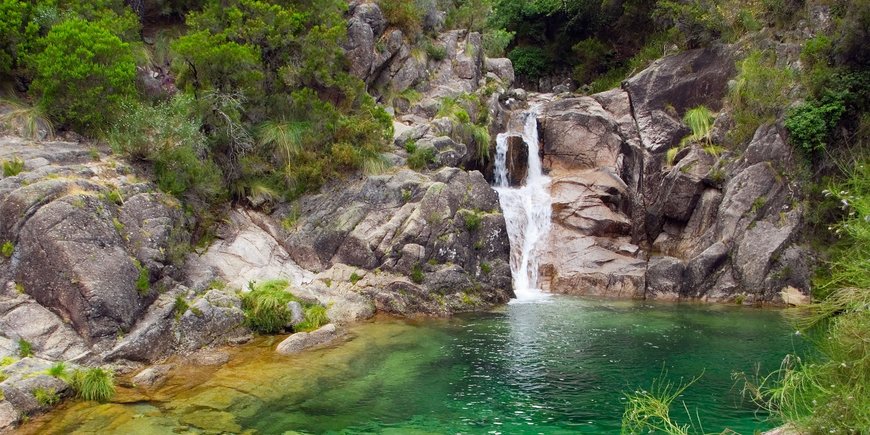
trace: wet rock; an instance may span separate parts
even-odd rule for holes
[[[646,287],[647,297],[672,299],[676,299],[681,295],[684,281],[683,273],[684,275],[685,266],[681,260],[673,257],[661,256],[650,258],[646,275]]]
[[[565,171],[604,168],[611,168],[615,173],[617,160],[623,142],[618,132],[618,126],[610,113],[604,110],[595,99],[587,97],[561,99],[545,106],[540,117],[541,137],[543,144],[543,164],[552,171]]]
[[[304,332],[297,333],[290,336],[279,344],[276,349],[276,352],[283,355],[290,355],[298,353],[306,349],[316,346],[325,345],[338,338],[338,331],[334,324],[328,324],[310,333]]]
[[[148,389],[160,387],[166,380],[171,370],[174,366],[169,364],[163,364],[146,368],[133,377],[132,381],[136,386]]]
[[[190,356],[190,362],[196,365],[203,366],[213,366],[226,364],[229,361],[230,357],[228,353],[223,351],[212,349],[201,349]]]

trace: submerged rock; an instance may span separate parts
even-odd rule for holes
[[[276,346],[276,352],[283,355],[291,355],[312,347],[327,344],[339,337],[338,330],[334,324],[328,324],[312,332],[301,332],[293,334]]]

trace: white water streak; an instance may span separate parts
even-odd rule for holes
[[[538,300],[548,297],[538,287],[538,257],[551,225],[551,198],[549,192],[550,178],[543,175],[542,164],[539,154],[539,141],[537,125],[538,107],[524,113],[523,132],[502,132],[496,137],[495,182],[495,190],[499,193],[501,207],[506,223],[511,246],[511,268],[516,299],[511,302],[522,302]],[[508,141],[509,137],[520,137],[528,148],[528,169],[525,181],[522,186],[515,188],[509,186],[509,169],[507,163]]]

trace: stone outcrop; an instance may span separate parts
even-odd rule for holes
[[[678,151],[671,162],[665,161],[664,152],[678,145],[689,132],[679,115],[700,104],[718,110],[734,71],[734,47],[722,46],[693,50],[659,60],[615,90],[585,97],[544,98],[539,118],[543,162],[552,179],[553,225],[540,266],[543,287],[553,292],[642,298],[730,300],[782,302],[781,291],[787,287],[808,291],[812,257],[799,239],[802,217],[798,187],[790,184],[783,175],[794,161],[779,126],[773,124],[760,127],[741,155],[695,142]]]
[[[334,324],[328,324],[312,332],[302,332],[291,335],[276,346],[276,352],[283,355],[290,355],[295,354],[312,347],[325,345],[333,341],[339,337],[339,332]]]

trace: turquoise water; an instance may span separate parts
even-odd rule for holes
[[[766,373],[778,367],[784,355],[802,346],[778,311],[731,307],[584,300],[567,297],[553,297],[549,303],[510,305],[497,312],[415,321],[384,319],[352,328],[349,341],[332,348],[309,352],[292,358],[274,355],[271,350],[277,342],[261,342],[233,351],[231,362],[221,369],[183,368],[160,390],[145,394],[135,391],[121,392],[118,403],[101,405],[74,403],[26,427],[27,431],[44,433],[91,432],[142,433],[219,431],[269,433],[296,431],[307,433],[493,433],[518,434],[619,433],[625,392],[648,386],[666,370],[668,378],[677,381],[704,374],[682,397],[691,413],[697,413],[706,433],[727,429],[746,434],[774,426],[740,397],[740,385],[731,379],[732,372]],[[682,408],[671,411],[678,421],[688,421]]]

